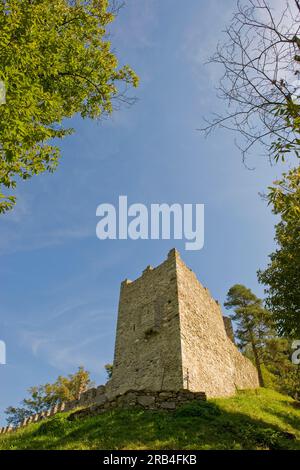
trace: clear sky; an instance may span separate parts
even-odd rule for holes
[[[215,88],[220,71],[213,67],[204,65],[232,14],[235,1],[229,0],[191,0],[184,2],[169,0],[128,0],[112,28],[112,41],[119,57],[134,68],[140,77],[141,85],[134,93],[138,100],[134,106],[118,111],[112,119],[99,123],[74,119],[76,134],[63,141],[61,163],[55,175],[41,175],[19,185],[17,208],[0,219],[0,337],[7,345],[7,365],[0,365],[0,412],[3,425],[3,410],[10,405],[17,405],[30,386],[52,381],[59,375],[74,372],[79,365],[85,365],[98,385],[105,381],[104,363],[112,362],[120,281],[127,277],[135,280],[147,265],[156,265],[164,260],[170,248],[177,246],[185,262],[193,269],[204,286],[208,287],[214,297],[223,303],[229,288],[235,283],[243,283],[262,296],[263,290],[256,280],[256,269],[266,266],[268,254],[274,249],[274,217],[259,196],[283,170],[280,166],[270,166],[266,158],[260,155],[250,155],[248,163],[254,170],[246,170],[231,133],[220,130],[207,139],[196,129],[203,125],[203,117],[216,110],[225,109],[225,105],[216,99]],[[101,241],[96,238],[96,207],[103,202],[116,203],[120,195],[127,195],[130,203],[205,203],[205,247],[200,251],[184,251],[184,241],[127,241],[121,240]]]

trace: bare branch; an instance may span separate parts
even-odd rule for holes
[[[299,34],[300,22],[300,0],[288,0],[280,12],[275,12],[267,0],[247,0],[243,3],[238,0],[237,5],[237,10],[225,32],[227,40],[218,46],[215,54],[210,58],[209,62],[222,65],[224,72],[219,82],[218,91],[218,96],[227,102],[229,111],[222,116],[215,115],[202,130],[207,135],[218,126],[238,132],[242,139],[241,147],[243,156],[258,143],[270,150],[275,138],[292,145],[296,140],[295,130],[283,112],[292,101],[295,90],[295,77],[299,74],[300,40]]]

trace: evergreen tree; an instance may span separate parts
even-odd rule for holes
[[[269,314],[263,306],[261,299],[257,298],[251,290],[240,284],[237,284],[229,289],[226,302],[224,304],[227,309],[233,309],[234,313],[231,317],[237,326],[236,335],[240,349],[244,352],[250,344],[254,359],[254,360],[258,373],[260,386],[264,386],[264,382],[261,365],[262,359],[262,352],[265,340],[270,331],[270,318]]]
[[[269,256],[270,262],[266,269],[258,272],[258,278],[260,282],[266,286],[266,305],[272,314],[278,333],[283,336],[289,337],[300,338],[300,168],[295,168],[288,173],[283,175],[281,180],[275,182],[273,187],[269,188],[268,201],[273,207],[273,213],[281,216],[281,221],[275,226],[275,240],[277,243],[277,249]]]

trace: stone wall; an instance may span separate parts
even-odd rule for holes
[[[193,401],[206,401],[206,394],[202,392],[196,392],[194,393],[187,390],[175,391],[165,390],[161,391],[145,390],[130,390],[123,394],[108,400],[105,404],[99,405],[94,405],[88,408],[76,411],[70,415],[69,419],[83,418],[83,417],[100,414],[109,410],[117,408],[141,408],[145,410],[160,411],[164,410],[169,411],[173,411],[184,404]]]
[[[68,419],[83,418],[88,416],[95,415],[117,408],[141,408],[145,410],[158,410],[173,411],[184,404],[193,401],[206,400],[206,394],[199,392],[193,393],[187,390],[175,391],[165,390],[156,392],[149,390],[131,390],[110,400],[105,393],[105,386],[100,386],[96,389],[91,389],[81,395],[81,399],[59,404],[45,412],[26,418],[16,429],[12,425],[0,428],[0,434],[5,434],[22,428],[30,424],[35,423],[55,415],[55,414],[68,411],[75,409],[70,415]]]
[[[180,258],[179,254],[175,251],[178,289],[181,340],[182,362],[184,377],[184,388],[194,391],[204,391],[208,397],[217,397],[234,395],[237,389],[259,388],[257,371],[251,362],[241,354],[226,333],[221,309],[219,303],[213,299],[208,289],[202,286],[194,274]]]
[[[185,377],[185,388],[194,391],[204,391],[208,397],[232,396],[237,389],[254,388],[259,387],[257,372],[252,363],[241,354],[226,333],[221,309],[219,303],[213,299],[208,289],[202,286],[195,275],[184,263],[177,252],[176,255],[178,291],[182,355],[182,364]]]

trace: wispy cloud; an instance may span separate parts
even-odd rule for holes
[[[2,229],[0,244],[0,255],[11,254],[17,252],[22,252],[35,250],[52,246],[56,246],[62,244],[66,241],[77,240],[94,236],[95,230],[84,227],[65,228],[65,229],[54,230],[45,233],[41,231],[40,233],[28,234],[24,233],[24,237],[21,236],[22,230],[16,231],[15,227],[6,227]]]
[[[71,185],[62,187],[60,186],[57,192],[53,191],[52,186],[47,186],[43,177],[38,181],[30,181],[27,187],[17,191],[17,203],[13,210],[1,216],[0,221],[1,230],[0,243],[0,255],[29,251],[62,244],[67,241],[84,239],[90,237],[95,236],[95,228],[87,223],[83,224],[82,219],[91,218],[94,214],[85,210],[85,201],[81,199],[78,203],[70,204],[71,193]],[[57,175],[49,175],[53,179],[57,178]],[[79,206],[80,210],[76,211]],[[81,180],[80,184],[84,184]]]
[[[43,360],[46,364],[56,368],[60,371],[68,373],[81,365],[85,366],[90,372],[95,373],[103,372],[103,366],[107,361],[101,359],[101,354],[95,354],[95,343],[101,344],[101,341],[108,335],[104,333],[96,335],[87,339],[73,338],[71,341],[59,334],[59,329],[47,334],[36,331],[24,331],[22,339],[24,346],[31,350],[33,355]]]
[[[75,368],[83,365],[93,373],[98,373],[103,372],[103,365],[107,360],[107,348],[103,345],[111,342],[113,333],[111,330],[111,313],[102,311],[88,304],[75,304],[67,306],[65,304],[61,309],[47,316],[44,321],[40,321],[38,325],[29,327],[24,325],[18,332],[21,345],[30,351],[33,355],[49,365],[63,372],[69,372]],[[97,332],[91,335],[91,331]]]

